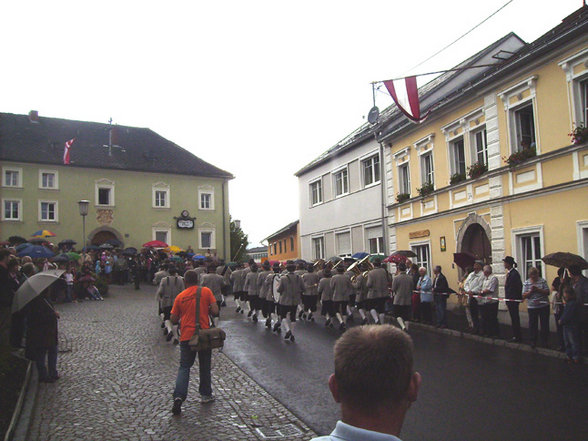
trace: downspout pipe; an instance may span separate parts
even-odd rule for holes
[[[229,253],[227,249],[227,243],[228,241],[230,245],[230,239],[227,241],[226,230],[227,230],[226,225],[226,199],[225,194],[226,196],[225,186],[227,185],[227,181],[222,181],[222,194],[223,208],[222,212],[223,234],[223,258],[226,260]],[[229,258],[230,260],[230,255]]]
[[[385,176],[384,151],[384,146],[382,142],[379,142],[380,168],[380,175],[381,197],[381,216],[383,239],[383,254],[387,256],[389,255],[388,250],[387,219],[386,216],[386,211]],[[376,141],[378,141],[376,133],[375,136]]]

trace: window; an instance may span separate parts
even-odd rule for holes
[[[421,177],[423,185],[427,183],[434,185],[434,175],[433,156],[431,151],[422,155],[421,156]]]
[[[167,244],[168,242],[168,232],[166,231],[156,231],[155,234],[155,240],[163,242]]]
[[[53,201],[39,201],[39,220],[47,222],[57,222],[57,202]]]
[[[156,190],[155,193],[155,207],[161,208],[166,207],[167,207],[167,191],[163,190]]]
[[[273,255],[276,255],[277,253],[277,245],[275,242],[273,245]]]
[[[110,195],[111,189],[109,188],[99,188],[98,191],[98,204],[101,205],[110,205]]]
[[[322,203],[323,199],[322,192],[322,182],[323,181],[319,180],[310,184],[311,200],[312,206]]]
[[[293,252],[294,252],[294,238],[292,237],[290,237],[290,251]]]
[[[379,155],[375,155],[363,161],[362,162],[364,186],[368,186],[372,184],[376,183],[380,181],[380,166]]]
[[[313,257],[315,259],[324,259],[325,254],[324,245],[324,239],[323,237],[320,237],[312,239]]]
[[[18,168],[3,168],[3,178],[2,183],[4,187],[22,187],[22,169]]]
[[[474,132],[472,138],[474,146],[474,157],[477,163],[481,164],[488,165],[488,155],[486,133],[486,128]]]
[[[158,182],[152,186],[152,208],[170,208],[170,186],[162,182]]]
[[[365,236],[367,239],[367,247],[370,254],[377,254],[384,253],[384,248],[383,233],[381,225],[376,227],[366,228],[365,232]]]
[[[211,191],[199,191],[199,199],[200,197],[199,205],[201,210],[214,210],[214,193]]]
[[[97,180],[95,189],[96,205],[107,206],[115,206],[114,189],[114,182],[107,179],[102,179],[98,181]]]
[[[335,186],[335,196],[339,196],[347,194],[349,191],[348,176],[348,172],[346,168],[340,171],[339,171],[334,174]]]
[[[351,236],[349,232],[335,234],[337,250],[337,254],[341,257],[346,257],[351,256],[352,249],[351,248]]]
[[[581,112],[582,121],[578,121],[583,123],[584,127],[588,126],[588,79],[585,79],[579,83],[580,94]]]
[[[279,244],[279,253],[281,254],[283,253],[282,242],[280,239]]]
[[[398,167],[399,177],[399,192],[402,194],[411,194],[409,165],[407,161],[407,163],[403,164]]]
[[[44,189],[58,189],[58,176],[56,171],[50,170],[39,170],[39,188]]]
[[[199,231],[200,247],[202,249],[214,249],[216,248],[215,243],[215,235],[214,230],[208,229],[204,229]]]
[[[534,120],[533,106],[532,103],[522,107],[514,111],[515,136],[516,142],[514,151],[520,151],[526,148],[535,148],[536,144]]]
[[[16,221],[21,220],[20,214],[21,214],[21,200],[3,200],[2,220],[9,221]]]
[[[413,263],[417,264],[419,267],[423,267],[427,268],[427,272],[430,273],[430,253],[429,244],[425,244],[421,245],[415,245],[411,246],[412,250],[418,257],[412,258]]]
[[[531,234],[518,236],[520,246],[522,267],[523,275],[522,273],[523,279],[528,279],[528,272],[529,268],[534,267],[538,269],[541,277],[543,273],[542,269],[543,263],[541,259],[541,239],[539,233],[535,233]]]
[[[466,163],[465,158],[464,141],[462,136],[450,143],[451,175],[460,174],[466,175]]]

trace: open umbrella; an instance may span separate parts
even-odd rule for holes
[[[571,266],[578,266],[581,270],[588,269],[588,262],[582,257],[578,255],[567,252],[555,252],[557,253],[552,253],[545,256],[542,259],[545,263],[552,266],[569,268]]]
[[[400,264],[401,263],[406,263],[406,262],[408,258],[402,254],[394,253],[384,259],[383,262],[388,263]]]
[[[337,256],[333,256],[326,260],[333,262],[331,263],[336,263],[344,259],[340,258],[342,257]]]
[[[51,258],[56,254],[47,248],[40,245],[31,245],[25,248],[17,253],[17,256],[20,257],[28,256],[32,258]]]
[[[466,268],[471,267],[472,267],[476,259],[476,258],[473,254],[466,252],[462,252],[460,253],[454,253],[454,263],[458,265],[461,269],[466,270]]]
[[[58,243],[59,248],[60,247],[67,246],[72,246],[76,244],[77,244],[77,242],[71,239],[67,239]]]
[[[370,254],[366,252],[357,252],[351,256],[352,258],[357,259],[359,260],[364,258]]]
[[[56,281],[66,271],[62,270],[50,270],[38,273],[28,278],[19,288],[15,294],[12,305],[12,312],[16,312],[24,308],[27,304],[38,296],[48,287]]]
[[[371,254],[369,258],[369,261],[373,263],[376,259],[379,259],[381,261],[382,261],[388,256],[386,256],[382,254]]]
[[[83,251],[94,250],[98,250],[99,248],[98,246],[94,245],[90,245],[88,246],[83,248]]]
[[[95,282],[95,278],[90,275],[91,274],[87,274],[85,275],[78,280],[81,282]]]
[[[70,261],[78,261],[81,257],[81,255],[75,252],[69,252],[65,253],[68,257]]]
[[[154,241],[147,242],[142,245],[143,247],[150,248],[165,248],[169,246],[169,245],[164,242],[156,240],[152,240]]]
[[[37,238],[42,238],[55,237],[56,235],[50,231],[48,230],[41,230],[34,232],[32,235],[32,237]]]
[[[172,256],[170,259],[170,261],[181,262],[184,260],[179,256]]]
[[[173,245],[169,246],[164,250],[175,254],[176,254],[180,252],[185,251],[183,249],[177,246]]]
[[[394,254],[402,255],[408,258],[417,257],[417,256],[413,251],[409,250],[398,250],[393,253]]]
[[[29,240],[29,243],[34,244],[42,244],[49,243],[47,239],[43,238],[34,238],[34,237]]]
[[[137,254],[137,249],[133,247],[128,247],[122,251],[122,254],[126,256],[133,256]]]
[[[14,236],[10,236],[8,239],[9,242],[14,245],[25,243],[28,241],[24,238],[20,236],[16,236],[16,235]]]
[[[99,246],[99,249],[113,249],[114,247],[113,245],[107,242],[103,243]]]
[[[63,263],[71,261],[67,255],[68,254],[63,253],[52,258],[52,262],[59,263]]]
[[[205,258],[205,256],[201,255],[195,255],[191,258],[194,260],[204,260]]]
[[[121,248],[123,244],[117,239],[114,238],[110,239],[109,239],[105,242],[111,245],[116,248]]]
[[[16,251],[18,252],[32,245],[31,243],[25,242],[20,244],[15,247]]]

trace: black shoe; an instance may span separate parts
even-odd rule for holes
[[[311,312],[308,316],[308,321],[313,322],[315,321],[314,317],[312,313]]]
[[[342,332],[344,332],[346,328],[345,324],[344,323],[340,323],[339,330]]]
[[[254,314],[252,320],[255,324],[256,323],[258,322],[258,318],[256,313],[255,316]]]
[[[226,301],[222,301],[221,306],[222,307],[226,307]]]
[[[290,340],[293,344],[295,342],[295,338],[293,334],[291,334],[290,339]]]
[[[237,313],[241,312],[241,308],[239,307],[236,308],[236,313]]]
[[[368,320],[367,317],[363,319],[361,323],[361,325],[366,325],[368,324]]]
[[[325,322],[325,327],[329,327],[331,321],[329,320],[331,319],[327,319]]]
[[[354,317],[351,315],[350,314],[347,318],[347,322],[352,322],[354,321]]]
[[[266,328],[271,329],[271,319],[267,318],[269,319],[266,319],[265,326]]]
[[[304,315],[304,312],[302,311],[301,310],[298,314],[298,319],[301,320],[303,315]]]
[[[250,310],[247,315],[248,318],[252,316],[253,312],[253,310]]]
[[[174,401],[172,409],[172,414],[174,415],[178,415],[181,413],[181,409],[182,401],[180,398],[176,398]]]
[[[279,322],[274,323],[273,332],[275,332],[279,333],[280,331],[280,326]]]
[[[292,337],[291,331],[289,331],[285,334],[284,339],[286,340],[290,339],[291,335]]]
[[[171,332],[169,332],[166,337],[166,341],[169,341],[167,342],[171,341],[171,340],[173,337],[173,333]]]
[[[176,337],[173,341],[173,345],[178,345],[179,343],[179,341]]]
[[[164,328],[165,327],[165,323],[163,321],[161,324],[161,328]]]
[[[165,327],[163,330],[163,335],[166,336],[168,335],[167,329]]]

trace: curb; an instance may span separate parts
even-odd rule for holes
[[[415,328],[440,334],[444,334],[452,336],[476,341],[491,345],[505,347],[511,349],[532,353],[536,353],[542,355],[563,360],[567,360],[567,356],[564,352],[543,348],[537,348],[533,349],[530,345],[521,343],[512,343],[502,339],[495,339],[455,330],[445,328],[443,329],[432,326],[414,322],[409,322],[409,328]],[[588,363],[588,357],[582,357],[582,363]]]
[[[26,439],[26,432],[22,434],[22,429],[21,425],[22,421],[21,417],[24,405],[28,401],[27,397],[33,378],[33,363],[29,360],[23,384],[8,428],[5,434],[4,441],[22,440]],[[34,388],[36,397],[36,383]],[[28,418],[26,430],[28,432]]]

